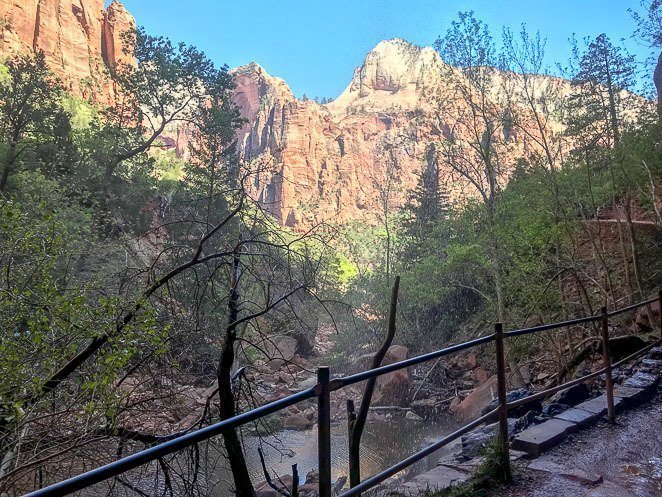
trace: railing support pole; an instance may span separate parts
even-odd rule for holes
[[[612,371],[609,341],[609,317],[607,307],[601,307],[601,329],[603,348],[603,356],[605,372],[605,378],[608,413],[608,417],[611,423],[615,422],[614,397]]]
[[[495,328],[496,362],[497,366],[498,395],[499,405],[499,436],[504,458],[504,464],[506,465],[508,480],[510,480],[511,476],[509,449],[508,416],[507,394],[506,371],[505,349],[504,344],[503,327],[502,323],[496,323]]]
[[[660,336],[661,341],[662,339],[662,289],[658,289],[658,300],[659,318]]]
[[[328,367],[319,367],[317,373],[317,378],[320,389],[318,396],[318,460],[319,482],[319,497],[331,497],[331,448],[330,425],[330,391],[329,387],[330,375],[330,371]]]

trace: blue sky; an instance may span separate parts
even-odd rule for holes
[[[615,41],[625,39],[624,44],[643,59],[650,51],[630,38],[635,26],[626,9],[639,7],[639,0],[329,0],[187,0],[122,0],[125,6],[150,33],[168,36],[174,41],[185,41],[205,51],[213,61],[233,67],[254,61],[262,65],[270,74],[284,78],[298,96],[336,97],[350,81],[354,68],[360,65],[366,53],[382,40],[399,37],[420,45],[431,45],[461,10],[472,10],[498,34],[504,25],[517,29],[524,22],[531,31],[539,30],[548,40],[547,55],[549,64],[567,60],[570,54],[568,39],[574,34],[579,38],[606,33]]]

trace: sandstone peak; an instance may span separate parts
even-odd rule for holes
[[[256,86],[260,97],[288,99],[294,99],[294,96],[290,88],[285,81],[281,78],[270,75],[262,66],[255,62],[251,62],[247,64],[231,70],[231,73],[234,77],[238,87],[239,88],[246,85],[252,85]]]
[[[367,55],[361,67],[357,68],[348,87],[329,107],[332,112],[336,113],[359,107],[369,107],[373,110],[381,111],[395,108],[412,109],[418,106],[422,87],[439,83],[442,74],[443,62],[435,50],[430,47],[421,47],[399,38],[379,42]]]
[[[104,16],[102,48],[104,59],[108,67],[111,68],[118,64],[127,63],[131,64],[135,63],[135,59],[125,45],[125,35],[132,32],[136,27],[136,23],[133,17],[127,10],[122,3],[117,0],[113,0],[106,10]]]

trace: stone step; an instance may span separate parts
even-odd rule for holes
[[[602,395],[584,402],[575,407],[600,416],[607,414],[607,394],[602,394]],[[624,397],[615,396],[614,397],[614,407],[617,412],[623,409],[626,405],[626,401]]]
[[[573,422],[554,418],[539,425],[533,426],[523,431],[513,439],[512,445],[513,449],[525,452],[532,456],[536,457],[546,450],[556,445],[565,438],[568,434],[578,430],[580,426]]]
[[[426,493],[441,491],[466,482],[470,477],[470,473],[462,472],[450,467],[442,466],[438,466],[433,469],[415,477],[410,481],[390,489],[388,494],[392,497],[410,497],[413,495],[422,495]]]
[[[623,399],[627,407],[635,406],[642,403],[650,398],[649,392],[643,389],[616,385],[614,388],[614,396],[618,397]]]
[[[578,408],[571,408],[554,416],[554,418],[574,423],[581,427],[589,426],[595,423],[599,419],[601,415]]]
[[[528,465],[528,468],[533,470],[545,472],[561,476],[578,482],[585,485],[594,486],[603,482],[603,476],[596,474],[588,473],[576,468],[568,468],[563,465],[559,464],[548,458],[550,456],[543,456],[543,457],[534,461]]]

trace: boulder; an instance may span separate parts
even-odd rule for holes
[[[277,371],[286,364],[286,361],[282,359],[277,358],[269,360],[266,364],[267,366],[271,371]]]
[[[415,413],[411,411],[408,411],[405,416],[405,419],[412,421],[420,422],[423,421],[423,418],[419,416]]]
[[[297,391],[304,390],[314,387],[317,383],[317,378],[315,377],[311,377],[299,382],[296,386]]]
[[[450,413],[456,415],[454,414],[458,413],[458,409],[462,401],[462,400],[459,396],[455,396],[452,400],[449,406],[449,411]]]
[[[496,437],[498,436],[499,430],[498,423],[495,423],[475,430],[466,435],[461,438],[462,444],[462,456],[466,459],[470,459],[480,455],[481,451]],[[518,420],[510,418],[508,420],[508,426],[509,436],[513,436],[517,431]]]
[[[281,494],[270,486],[266,481],[262,481],[255,486],[256,497],[281,497]],[[291,475],[283,475],[276,480],[272,481],[279,489],[284,489],[290,491],[292,488],[293,479]]]
[[[638,309],[635,319],[635,324],[638,329],[644,331],[649,331],[653,329],[657,326],[659,326],[660,320],[660,301],[656,301],[646,307],[642,307]],[[651,325],[651,319],[652,318],[653,322]]]
[[[563,404],[571,406],[574,406],[588,399],[590,395],[590,391],[588,387],[585,383],[581,383],[568,388],[557,393],[550,399],[550,403],[559,404]]]
[[[477,387],[463,400],[457,405],[453,413],[455,417],[461,421],[465,422],[479,417],[484,408],[497,396],[497,380],[496,376],[492,376],[488,381]]]
[[[647,345],[645,341],[639,337],[634,335],[625,335],[612,338],[609,341],[610,353],[613,361],[618,361],[642,349]]]
[[[299,415],[293,414],[286,417],[283,421],[283,428],[293,430],[306,430],[310,428],[314,425],[313,421],[307,417]]]
[[[410,372],[406,369],[402,369],[379,377],[372,399],[372,405],[381,406],[408,406],[411,396],[412,378]],[[383,366],[406,360],[408,354],[408,350],[405,346],[394,345],[389,348],[381,364]],[[371,353],[358,357],[354,363],[355,369],[362,370],[366,370],[371,367],[375,354]]]
[[[635,375],[625,381],[623,384],[624,387],[641,389],[646,391],[651,390],[655,387],[659,379],[659,378],[655,376],[648,373],[641,372],[637,372]]]
[[[408,353],[408,348],[400,345],[392,345],[388,350],[381,364],[383,366],[406,360]],[[354,372],[358,372],[367,370],[371,368],[376,352],[364,354],[356,358],[353,362],[353,368]]]
[[[285,386],[278,386],[272,393],[266,396],[264,400],[268,403],[276,401],[286,397],[293,393]]]
[[[553,416],[569,409],[571,406],[567,404],[558,403],[552,402],[543,406],[542,411],[542,415],[548,417],[553,417]]]
[[[457,363],[457,367],[463,370],[470,370],[476,368],[477,364],[477,358],[475,353],[469,353],[465,356],[459,358]]]
[[[270,359],[281,359],[287,362],[291,361],[295,356],[297,349],[297,340],[293,337],[283,335],[269,338],[269,340],[264,340],[261,345],[262,348]]]
[[[305,483],[305,484],[309,485],[310,484],[314,484],[319,483],[319,474],[317,470],[312,469],[306,474]]]
[[[411,407],[412,411],[422,418],[429,419],[433,418],[437,415],[436,400],[433,398],[426,399],[415,401],[411,403]]]
[[[473,372],[473,376],[476,382],[480,384],[482,384],[488,381],[489,377],[488,372],[481,368],[476,368]]]
[[[530,411],[537,412],[542,412],[542,403],[539,399],[528,404],[523,405],[519,407],[509,411],[509,415],[515,417],[522,417]],[[508,403],[514,402],[532,395],[530,391],[526,389],[518,389],[513,391],[508,392],[506,397]],[[481,411],[483,415],[497,408],[499,404],[499,400],[495,398]]]

